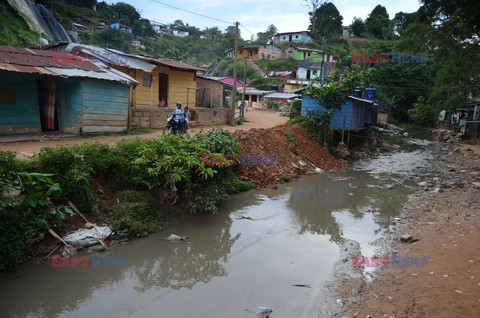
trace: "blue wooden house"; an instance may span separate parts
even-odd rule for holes
[[[330,128],[335,129],[340,129],[345,128],[345,131],[358,130],[370,125],[373,125],[375,120],[375,115],[373,105],[373,101],[359,98],[353,96],[349,96],[347,101],[342,106],[340,110],[336,110],[330,124]],[[321,110],[325,110],[325,107],[316,100],[309,96],[303,94],[302,101],[301,114],[306,115],[308,111]]]
[[[94,64],[81,56],[57,52],[0,46],[0,135],[8,134],[39,133],[52,131],[69,133],[121,131],[127,128],[130,85],[139,84],[130,76],[110,68],[99,62]]]

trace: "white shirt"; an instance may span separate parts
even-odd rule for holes
[[[184,113],[184,109],[182,108],[175,108],[174,112],[175,116],[176,120],[183,119],[185,118]]]

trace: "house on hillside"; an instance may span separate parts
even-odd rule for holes
[[[342,105],[340,110],[336,110],[330,122],[330,128],[335,129],[344,129],[347,131],[352,131],[359,130],[371,125],[374,125],[374,102],[370,100],[360,98],[352,96],[349,96],[347,101]],[[324,111],[327,109],[315,99],[307,95],[303,95],[301,111],[302,115],[306,115],[308,111],[320,110]]]
[[[99,63],[92,62],[79,55],[64,55],[60,52],[0,46],[0,135],[51,132],[68,133],[121,131],[127,128],[128,118],[128,108],[130,88],[138,84],[132,77]]]
[[[352,36],[350,32],[350,26],[342,26],[343,33],[341,34],[345,37],[350,37]]]
[[[130,92],[130,107],[175,107],[176,102],[179,101],[186,105],[194,105],[196,98],[196,73],[204,70],[195,66],[167,59],[159,59],[130,54],[111,49],[107,49],[94,46],[74,43],[61,43],[47,48],[47,49],[66,52],[87,54],[92,59],[98,60],[121,72],[130,76],[140,83],[137,86],[132,88]]]
[[[274,38],[274,40],[275,44],[286,43],[309,43],[313,42],[313,39],[309,31],[300,31],[298,32],[293,32],[277,33]]]
[[[327,53],[321,50],[302,47],[291,45],[289,47],[284,50],[284,57],[286,58],[291,57],[295,59],[296,60],[307,60],[313,62],[319,62],[323,61],[326,57]]]
[[[110,28],[117,29],[119,30],[127,33],[132,34],[132,29],[129,27],[125,25],[118,22],[116,22],[111,24],[110,23]]]
[[[299,80],[307,80],[307,81],[318,78],[322,78],[322,72],[326,72],[327,66],[329,64],[322,62],[311,62],[307,60],[301,60],[297,61],[297,68],[298,66],[296,78]]]
[[[282,53],[283,53],[282,49],[272,45],[255,45],[251,46],[243,46],[238,48],[236,55],[235,56],[234,49],[227,50],[226,52],[227,56],[240,58],[244,59],[249,58],[254,60],[259,59],[278,59],[282,58]]]

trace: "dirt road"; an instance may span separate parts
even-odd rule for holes
[[[400,257],[428,257],[427,267],[407,266],[386,268],[366,292],[362,300],[352,306],[344,317],[399,317],[480,317],[480,146],[458,146],[454,152],[441,159],[438,179],[427,181],[428,185],[421,185],[425,192],[407,202],[405,218],[395,225],[398,234],[410,234],[417,243],[400,243],[395,247]],[[345,294],[353,296],[353,291]]]
[[[15,151],[20,158],[28,157],[40,151],[44,147],[54,147],[58,145],[76,145],[81,144],[89,140],[94,140],[104,142],[111,145],[121,140],[135,138],[139,137],[144,138],[154,138],[162,135],[162,131],[159,130],[151,133],[139,135],[123,135],[101,136],[86,138],[81,136],[57,139],[45,138],[38,141],[21,141],[0,143],[0,151]],[[275,111],[261,111],[252,109],[245,113],[245,116],[248,121],[240,126],[234,126],[222,125],[220,127],[231,132],[238,130],[249,130],[253,128],[269,128],[286,123],[288,118],[279,115],[279,112]],[[213,128],[212,126],[204,126],[190,129],[188,134],[195,134],[203,129],[204,130],[209,130]]]

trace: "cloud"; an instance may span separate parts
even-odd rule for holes
[[[246,0],[233,2],[221,0],[186,0],[179,2],[168,0],[157,0],[167,4],[232,23],[238,21],[247,29],[255,35],[259,32],[264,32],[270,24],[275,25],[280,32],[299,31],[307,29],[309,22],[308,10],[303,0]],[[218,26],[221,30],[225,30],[229,24],[195,15],[182,11],[173,9],[150,0],[122,0],[141,10],[141,15],[149,19],[164,23],[170,23],[178,19],[201,29],[208,27]],[[375,6],[382,1],[348,0],[333,0],[332,3],[336,6],[343,18],[343,25],[349,25],[355,16],[366,19]],[[419,7],[418,0],[405,0],[400,2],[388,0],[381,4],[386,7],[391,19],[398,11],[411,12],[416,11]],[[251,34],[241,27],[241,34],[244,39],[250,39]]]

